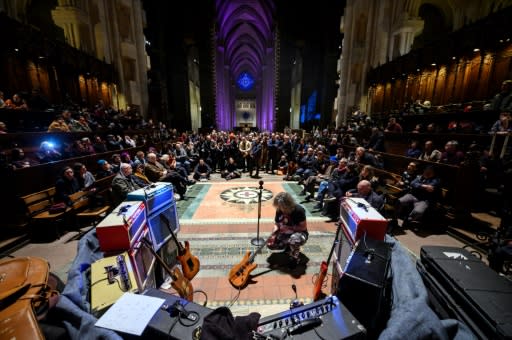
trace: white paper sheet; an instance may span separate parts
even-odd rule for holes
[[[137,335],[141,335],[151,319],[165,301],[164,299],[130,293],[124,293],[106,313],[102,315],[100,319],[96,322],[95,326],[106,328],[131,334]]]

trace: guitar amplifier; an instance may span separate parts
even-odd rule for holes
[[[162,206],[160,210],[155,211],[151,214],[147,216],[148,224],[150,231],[153,243],[153,247],[155,251],[159,251],[162,246],[171,238],[172,238],[171,231],[177,234],[180,228],[179,220],[177,211],[176,202],[172,201],[170,204]]]
[[[368,238],[384,241],[388,223],[386,219],[363,198],[347,197],[342,200],[340,207],[340,219],[342,223],[342,229],[349,240],[354,244],[364,235]]]
[[[313,339],[327,339],[331,340],[340,339],[365,339],[366,330],[359,322],[339,300],[336,296],[330,296],[310,304],[288,310],[260,319],[257,329],[257,333],[262,336],[262,339],[283,339],[288,338],[308,340]]]
[[[362,238],[356,244],[345,263],[336,264],[332,273],[333,292],[350,311],[365,327],[368,331],[370,338],[376,337],[384,327],[389,317],[391,302],[391,286],[392,280],[389,274],[391,257],[391,247],[389,243],[368,238]]]
[[[91,310],[96,317],[100,316],[126,292],[137,292],[137,286],[134,272],[127,251],[119,255],[102,258],[91,264],[91,286],[90,290]]]
[[[128,253],[134,272],[136,281],[139,291],[143,291],[146,289],[156,287],[156,280],[155,275],[156,261],[150,249],[143,243],[142,239],[144,238],[151,242],[151,237],[148,228],[144,227],[142,231],[134,242],[132,247]]]
[[[100,248],[103,252],[111,252],[128,250],[146,223],[146,212],[144,203],[140,201],[125,201],[119,205],[96,226],[96,231],[99,242]]]
[[[161,182],[157,182],[143,188],[130,192],[127,196],[126,201],[144,201],[146,208],[146,212],[148,216],[152,214],[156,211],[169,204],[174,201],[174,196],[173,187],[171,183]]]

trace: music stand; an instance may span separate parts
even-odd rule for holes
[[[262,198],[263,180],[260,180],[259,183],[258,203],[258,207],[257,228],[257,233],[256,238],[251,239],[251,244],[258,247],[262,246],[265,242],[265,240],[260,237],[259,234],[260,225],[261,211],[261,202]]]

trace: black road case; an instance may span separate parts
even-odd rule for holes
[[[441,316],[455,318],[465,323],[481,339],[512,339],[512,282],[496,273],[480,260],[466,250],[461,248],[440,246],[422,246],[420,255],[420,259],[417,263],[417,267],[429,292],[433,307]]]

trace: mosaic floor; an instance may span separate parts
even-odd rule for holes
[[[208,306],[213,308],[229,304],[234,314],[246,314],[253,311],[272,310],[281,311],[296,297],[291,285],[296,284],[298,299],[306,303],[311,301],[314,275],[318,272],[321,261],[326,259],[331,248],[335,232],[335,225],[317,213],[311,212],[314,202],[302,202],[303,196],[297,195],[302,189],[298,184],[279,181],[269,181],[263,185],[261,211],[259,222],[259,237],[267,238],[272,228],[275,210],[272,206],[272,198],[277,192],[288,191],[306,208],[310,236],[301,253],[302,263],[292,270],[286,265],[287,254],[269,252],[265,246],[253,261],[259,266],[252,272],[253,278],[246,287],[239,291],[228,282],[228,274],[231,268],[240,262],[247,251],[255,252],[256,247],[252,246],[250,241],[257,236],[258,216],[258,199],[259,185],[257,180],[243,180],[235,182],[214,182],[198,183],[189,189],[186,200],[178,202],[178,212],[180,219],[180,230],[179,237],[181,241],[188,240],[193,254],[197,256],[201,262],[201,270],[192,282],[194,289],[202,289],[208,296]],[[205,298],[198,293],[194,300],[201,304]]]

